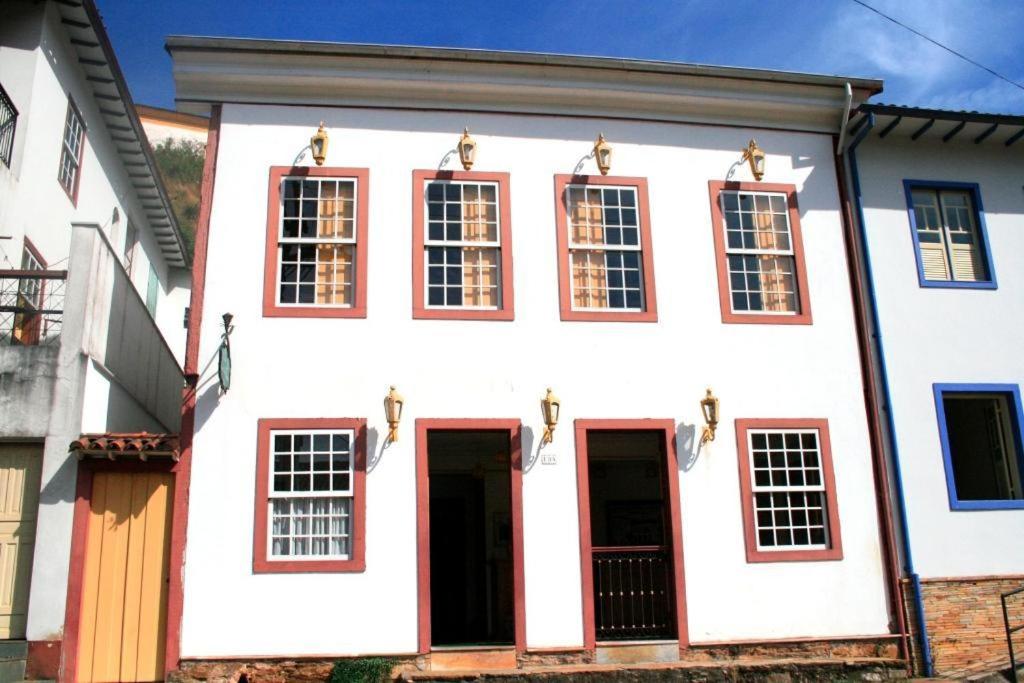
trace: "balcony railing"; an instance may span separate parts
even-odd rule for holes
[[[56,343],[61,333],[64,305],[67,271],[25,270],[0,270],[0,343],[27,346]]]
[[[593,564],[596,638],[600,640],[666,639],[676,638],[671,556],[668,548],[663,546],[631,546],[627,547],[595,547],[592,552]]]

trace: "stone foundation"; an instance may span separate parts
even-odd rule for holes
[[[921,584],[926,624],[935,676],[953,676],[991,670],[1010,666],[1000,598],[1000,594],[1024,586],[1024,576],[1003,576],[999,577],[970,577],[955,579],[922,579]],[[913,637],[913,654],[917,673],[924,671],[918,645],[918,628],[912,586],[905,580],[904,592],[909,619],[908,625]],[[1024,623],[1024,593],[1011,599],[1009,606],[1011,620],[1019,624]]]
[[[831,680],[885,680],[905,678],[906,664],[898,659],[898,636],[881,636],[868,638],[714,643],[692,645],[681,652],[678,661],[631,663],[597,663],[594,652],[581,649],[552,649],[530,650],[517,656],[515,668],[488,671],[482,674],[475,671],[431,671],[430,655],[392,657],[396,662],[392,675],[407,680],[485,680],[492,681],[555,678],[567,681],[584,681],[645,680],[731,680],[798,681]],[[167,683],[323,683],[329,679],[335,658],[266,658],[182,661],[180,669],[168,675]]]
[[[261,658],[225,660],[188,660],[180,662],[180,668],[167,676],[166,683],[325,683],[329,678],[336,658]],[[391,657],[396,663],[392,671],[394,677],[405,671],[425,669],[428,665],[425,657],[396,656]]]
[[[735,660],[816,659],[820,660],[837,659],[874,658],[897,659],[899,655],[899,636],[837,639],[802,640],[751,641],[724,643],[693,644],[681,652],[680,661],[697,662],[718,662]]]

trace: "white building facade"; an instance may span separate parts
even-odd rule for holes
[[[60,676],[69,619],[76,619],[80,607],[74,598],[73,548],[92,499],[91,457],[100,453],[109,462],[114,451],[168,450],[166,436],[179,432],[185,337],[183,322],[190,290],[189,259],[129,95],[93,2],[6,2],[0,30],[0,474],[4,488],[0,575],[0,639],[4,639],[4,675],[45,679]],[[111,519],[111,528],[128,527],[128,518]],[[68,447],[79,440],[78,457]]]
[[[894,464],[893,495],[902,512],[902,562],[911,621],[926,626],[915,630],[916,659],[938,675],[958,676],[1007,666],[1008,654],[1000,595],[1024,586],[1024,550],[1018,540],[1024,530],[1022,423],[1020,385],[1024,377],[1024,363],[1016,352],[1024,296],[1020,263],[1024,210],[1019,173],[1024,117],[907,108],[873,104],[864,106],[852,122],[850,162],[854,202],[868,271],[866,282],[878,345],[878,398],[887,422],[888,450]],[[1009,615],[1019,623],[1024,595],[1008,599]]]
[[[180,666],[184,671],[231,659],[236,678],[252,658],[408,657],[423,669],[450,666],[471,646],[487,646],[475,664],[514,668],[553,657],[566,662],[689,659],[759,645],[790,654],[897,656],[902,620],[882,533],[885,516],[864,394],[834,144],[846,109],[879,89],[879,82],[681,65],[497,53],[171,37],[179,108],[213,117],[207,167],[212,199],[201,212],[196,277],[202,315],[194,315],[185,370],[195,384],[194,432],[183,427],[182,461],[190,473],[183,604],[168,608],[180,621]],[[232,314],[230,390],[218,385],[215,372],[227,312]],[[704,441],[700,401],[710,386],[721,405],[715,440]],[[560,399],[557,424],[547,444],[539,404],[549,386]],[[394,384],[405,400],[393,440],[381,403]],[[463,169],[456,146],[467,127],[477,147],[472,169]],[[763,179],[740,156],[752,138],[765,153]],[[329,139],[323,166],[306,149],[321,121]],[[590,154],[600,133],[613,151],[606,176]],[[612,597],[631,591],[636,598],[624,607]]]

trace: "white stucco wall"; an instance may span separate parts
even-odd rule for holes
[[[179,322],[185,308],[175,299],[163,304],[177,269],[168,267],[103,120],[53,3],[42,4],[15,2],[4,7],[14,15],[0,29],[0,80],[18,109],[14,158],[10,169],[0,163],[0,236],[11,237],[0,241],[0,268],[19,268],[24,238],[31,240],[53,270],[67,269],[72,222],[94,222],[101,226],[119,254],[123,252],[128,220],[137,227],[139,239],[134,262],[134,283],[145,298],[149,265],[153,262],[161,282],[161,305],[181,307],[177,315]],[[84,118],[86,130],[77,203],[73,203],[57,180],[69,94]],[[180,325],[161,329],[167,338],[178,337],[183,347],[185,334]],[[120,220],[112,220],[116,209]]]
[[[864,200],[864,213],[875,281],[905,493],[914,565],[921,578],[1024,573],[1024,545],[1014,541],[1024,535],[1024,510],[956,511],[950,509],[933,389],[933,383],[1024,383],[1024,358],[1016,351],[1024,328],[1024,196],[1021,189],[1020,151],[998,144],[978,146],[969,141],[947,143],[884,141],[871,140],[856,150]],[[920,287],[903,179],[979,183],[998,290],[924,288]]]
[[[547,117],[225,105],[212,216],[199,367],[204,368],[219,344],[221,314],[235,314],[231,392],[220,397],[209,367],[198,400],[186,557],[182,656],[412,652],[416,650],[415,420],[419,418],[521,418],[526,461],[534,459],[542,425],[538,403],[548,385],[564,402],[553,445],[554,465],[535,464],[523,476],[527,646],[580,646],[583,640],[573,420],[581,418],[673,418],[683,431],[701,421],[698,403],[709,384],[721,399],[722,420],[716,441],[691,461],[692,439],[680,440],[680,480],[689,633],[692,641],[881,634],[888,631],[868,439],[831,144],[829,136],[713,127]],[[371,459],[380,458],[367,477],[366,571],[359,574],[252,574],[257,418],[322,416],[369,418]],[[331,132],[328,166],[369,167],[368,317],[364,320],[262,318],[262,293],[269,166],[290,165],[321,118]],[[467,123],[480,144],[476,170],[510,172],[516,310],[514,322],[411,320],[411,171],[436,167]],[[612,175],[648,177],[658,314],[657,324],[560,322],[558,304],[553,175],[571,171],[602,130],[616,150]],[[768,182],[795,183],[798,192],[814,323],[810,326],[730,325],[721,324],[707,180],[722,179],[752,135],[768,153]],[[829,419],[845,558],[834,562],[748,564],[745,559],[734,420],[743,417],[813,417]],[[380,402],[392,382],[407,398],[399,442],[380,454],[386,429]],[[735,179],[751,179],[743,166]]]

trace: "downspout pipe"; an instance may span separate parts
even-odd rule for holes
[[[858,236],[864,253],[865,285],[867,291],[870,315],[877,355],[883,404],[882,409],[885,414],[889,449],[892,456],[893,485],[897,504],[905,572],[911,582],[913,593],[916,618],[918,623],[918,639],[926,678],[933,676],[932,658],[926,624],[920,579],[914,568],[900,459],[895,427],[883,335],[881,330],[869,243],[866,232],[861,185],[855,150],[875,126],[874,113],[868,113],[866,121],[850,144],[847,151],[853,188]]]

